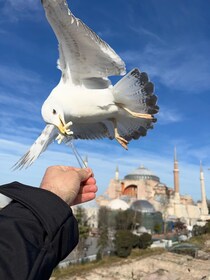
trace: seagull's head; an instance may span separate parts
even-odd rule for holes
[[[66,132],[65,125],[66,125],[65,121],[64,114],[62,107],[58,104],[56,104],[49,99],[47,99],[44,103],[41,110],[42,116],[45,122],[49,124],[52,124],[57,127],[62,134],[65,134]]]

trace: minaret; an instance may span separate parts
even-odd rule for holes
[[[175,199],[179,199],[180,198],[179,187],[179,174],[178,163],[176,151],[176,147],[175,146],[174,153],[174,171],[173,169],[174,177],[174,187],[175,195]]]
[[[201,215],[208,215],[208,210],[206,198],[205,185],[204,179],[204,175],[202,166],[202,162],[200,162],[200,177],[201,193]]]
[[[119,181],[119,170],[118,166],[116,166],[115,175],[115,180],[118,181]]]

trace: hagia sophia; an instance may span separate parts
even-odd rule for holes
[[[159,177],[145,167],[143,165],[128,174],[122,179],[119,178],[119,169],[116,167],[115,178],[111,179],[108,187],[104,195],[99,196],[96,200],[98,207],[105,206],[113,210],[125,210],[129,208],[144,213],[153,213],[157,212],[161,213],[164,220],[167,221],[175,221],[179,219],[187,225],[192,226],[199,222],[205,224],[205,221],[210,219],[210,216],[208,210],[206,198],[204,176],[202,164],[200,166],[200,176],[201,198],[201,202],[195,203],[190,195],[180,195],[179,178],[179,171],[178,162],[175,148],[174,157],[174,167],[173,171],[174,175],[174,188],[170,188],[165,184],[161,182]],[[95,217],[97,214],[97,209],[89,209],[89,217]],[[92,223],[95,223],[92,218]]]

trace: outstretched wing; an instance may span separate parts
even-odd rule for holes
[[[21,157],[19,161],[15,164],[13,168],[16,169],[22,169],[23,167],[27,168],[28,167],[38,158],[41,153],[45,151],[49,144],[51,144],[58,134],[57,128],[54,125],[48,124],[44,129],[41,134],[34,143],[26,154]]]
[[[93,140],[105,138],[110,138],[112,139],[114,135],[113,132],[114,131],[112,122],[110,121],[103,121],[105,122],[91,123],[86,124],[84,123],[76,124],[72,123],[74,124],[71,126],[72,131],[74,131],[73,138],[76,139],[82,139]],[[65,142],[67,142],[73,137],[71,136],[70,138],[66,137]]]
[[[112,75],[125,75],[125,65],[122,60],[109,45],[105,42],[93,31],[79,19],[74,16],[69,9],[66,0],[42,0],[42,3],[45,10],[46,16],[51,26],[54,31],[59,42],[59,48],[60,56],[58,65],[62,72],[62,76],[64,81],[67,79],[72,81],[75,84],[80,84],[82,80],[94,77],[99,78],[105,78]]]

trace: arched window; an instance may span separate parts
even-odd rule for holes
[[[125,195],[137,198],[137,186],[135,185],[130,185],[126,187],[123,192],[123,195]]]

